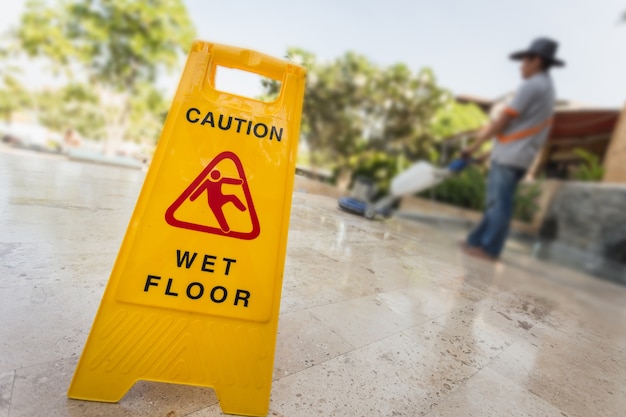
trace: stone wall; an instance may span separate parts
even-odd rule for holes
[[[626,282],[626,185],[618,184],[567,182],[562,184],[556,192],[544,221],[543,236],[550,242],[545,249],[554,251],[555,248],[564,253],[563,247],[568,249],[574,263],[578,262],[588,269],[606,269],[609,278]]]

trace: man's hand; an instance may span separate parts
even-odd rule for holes
[[[474,146],[470,146],[461,150],[461,157],[464,159],[470,159],[475,152],[476,152],[476,148]]]
[[[461,157],[464,159],[471,159],[472,157],[478,150],[484,141],[480,139],[483,132],[487,127],[486,126],[476,131],[474,135],[470,140],[472,144],[465,147],[461,150]]]

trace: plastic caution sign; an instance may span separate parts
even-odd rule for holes
[[[262,416],[268,413],[278,317],[305,76],[304,68],[252,51],[197,41],[193,46],[161,137],[96,317],[68,393],[70,398],[116,403],[138,379],[213,387],[225,413]],[[217,66],[240,69],[281,81],[281,92],[275,101],[267,103],[215,90],[215,79]]]

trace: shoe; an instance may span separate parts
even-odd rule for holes
[[[461,245],[462,251],[466,254],[478,258],[489,261],[494,262],[498,260],[498,258],[488,253],[479,247],[472,246],[464,242]]]

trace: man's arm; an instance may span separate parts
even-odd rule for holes
[[[463,156],[470,156],[476,152],[485,142],[494,136],[500,134],[505,129],[507,125],[514,117],[514,115],[504,110],[496,119],[488,124],[479,131],[472,145],[463,150]]]
[[[541,84],[535,79],[531,79],[525,81],[521,84],[512,100],[495,120],[480,130],[473,145],[463,151],[463,156],[469,156],[476,152],[481,146],[485,142],[495,135],[501,134],[511,120],[526,112],[531,104],[536,100],[538,96],[542,94],[543,89]]]

